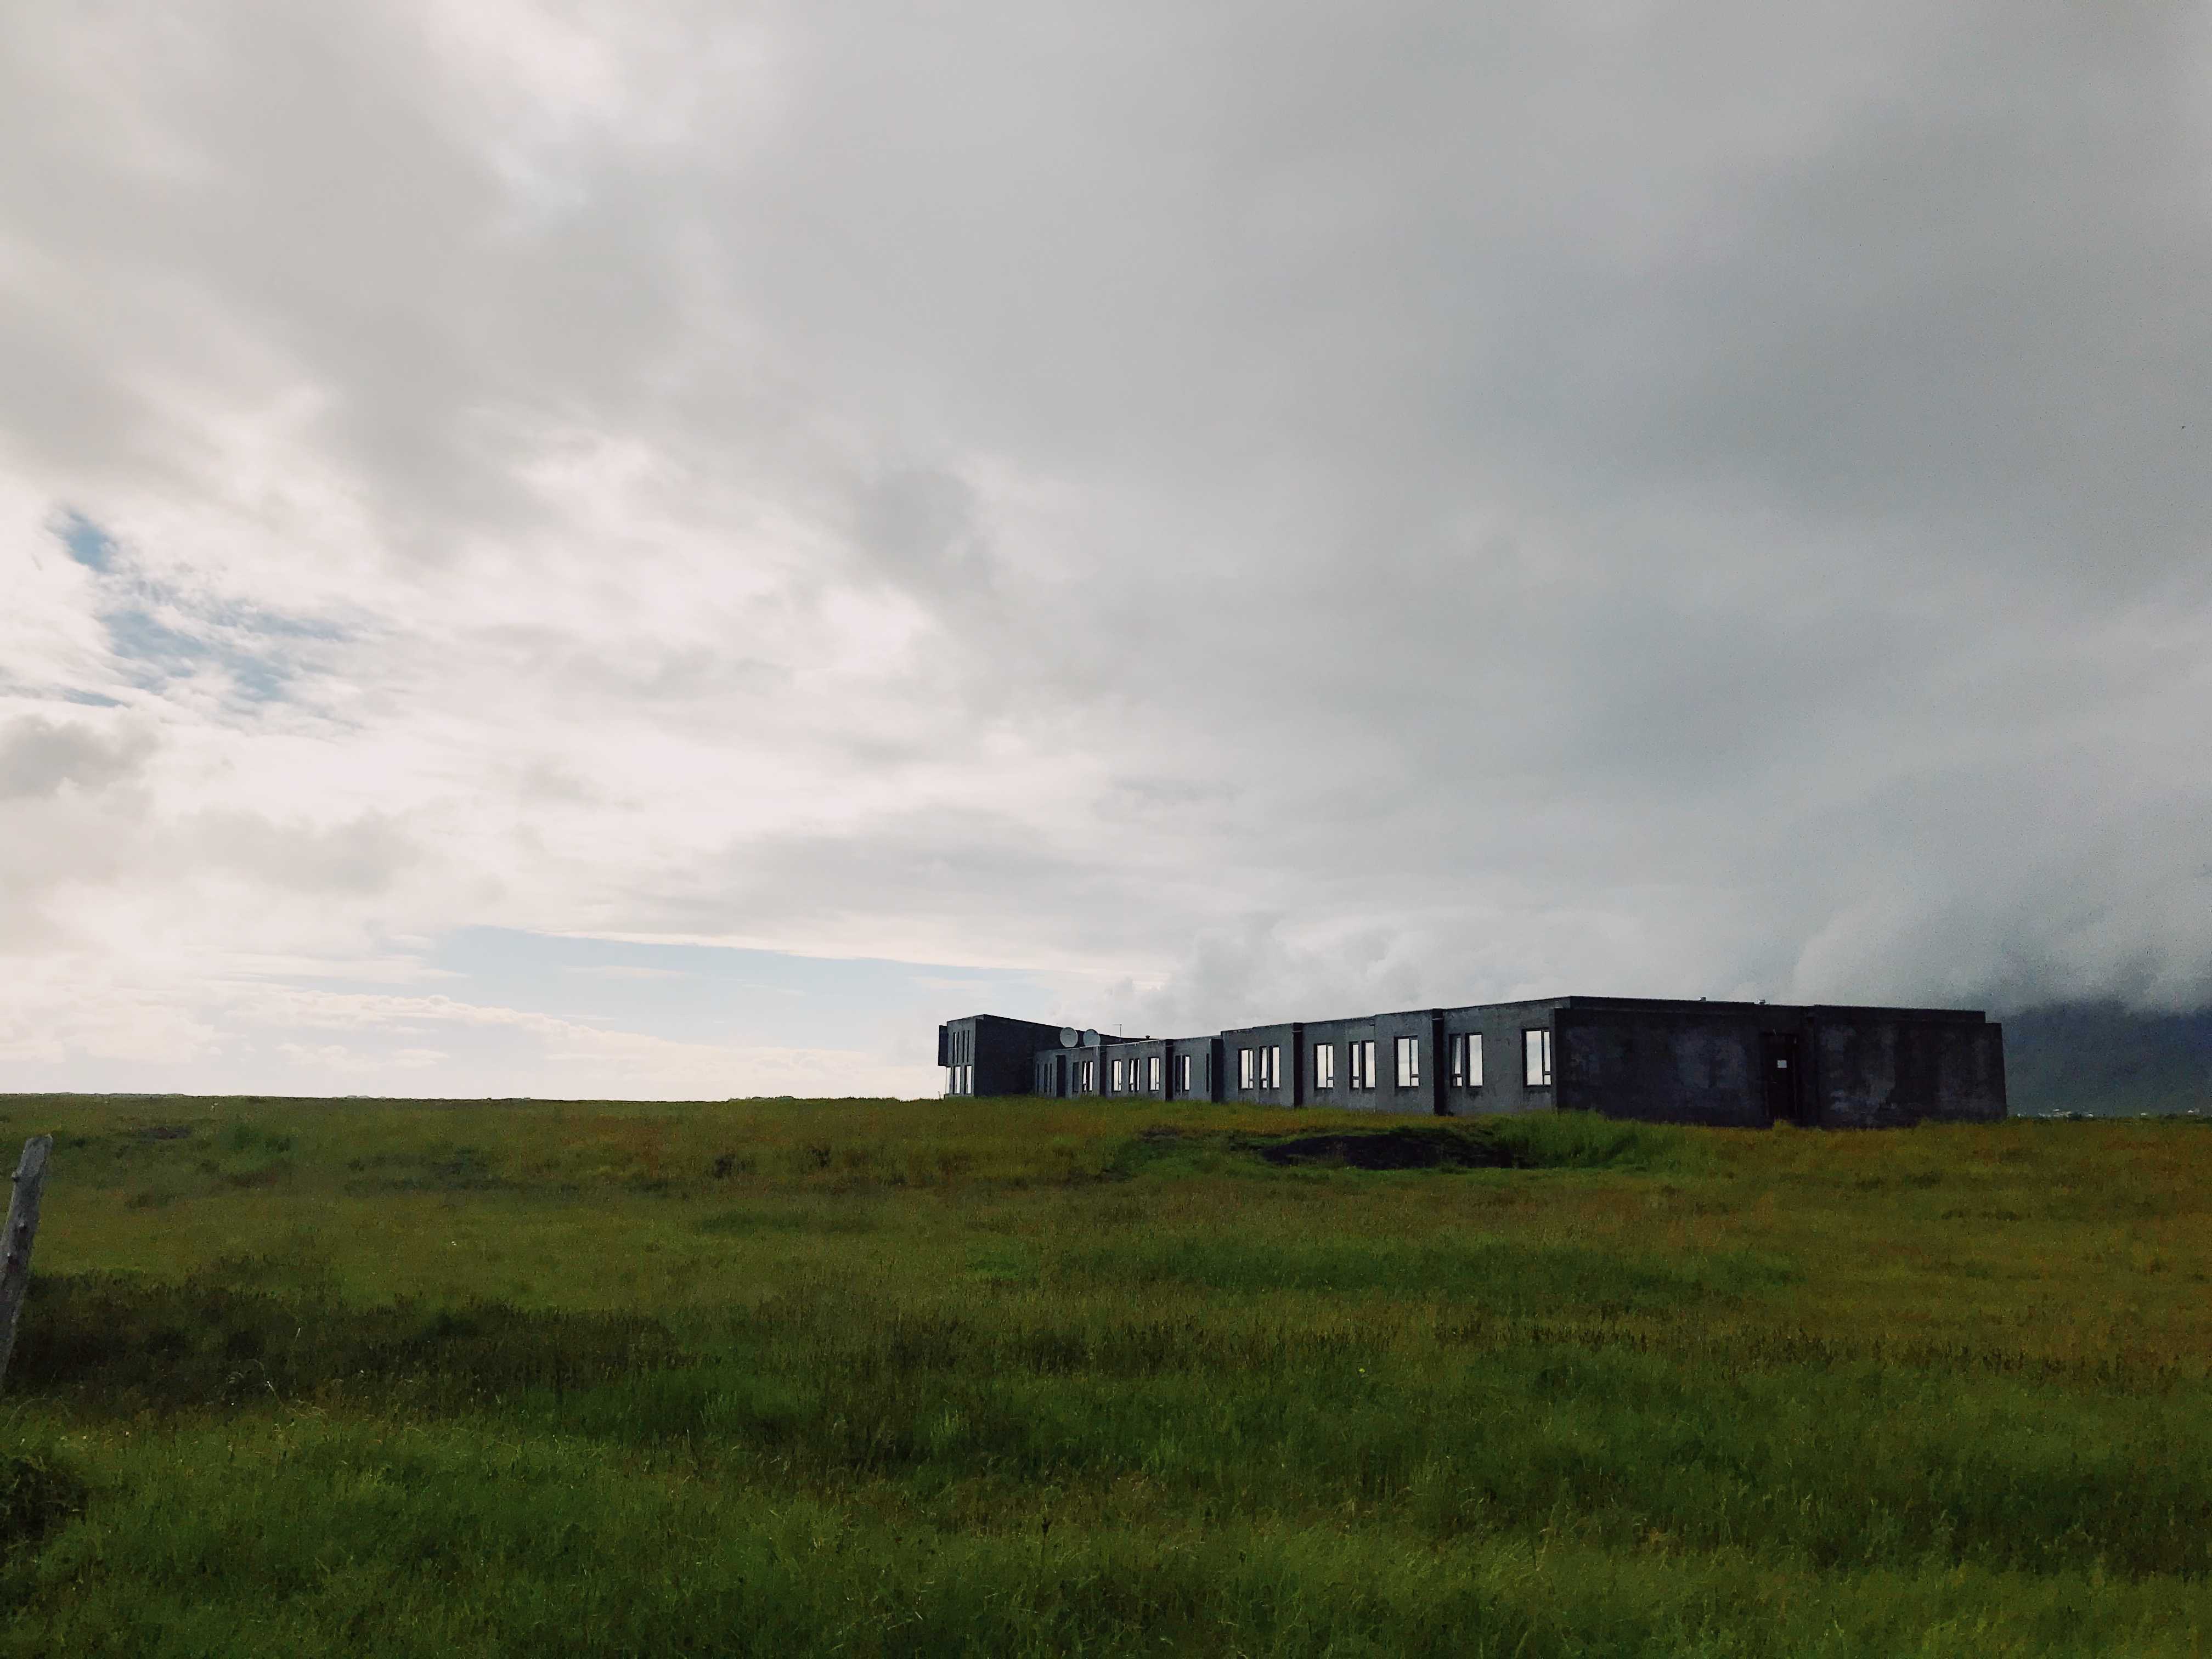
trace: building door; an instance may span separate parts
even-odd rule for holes
[[[1800,1038],[1796,1033],[1762,1033],[1762,1060],[1766,1115],[1770,1122],[1804,1121]]]
[[[1068,1060],[1065,1054],[1055,1055],[1053,1060],[1054,1084],[1052,1093],[1054,1097],[1066,1097],[1068,1091]]]

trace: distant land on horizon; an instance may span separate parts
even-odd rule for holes
[[[2116,1002],[2056,1005],[2003,1016],[2008,1108],[2014,1116],[2065,1109],[2109,1116],[2212,1109],[2212,1009],[2185,1014],[2131,1013]]]

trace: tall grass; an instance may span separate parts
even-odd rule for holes
[[[2008,1125],[1859,1136],[1701,1133],[1551,1116],[1452,1127],[1509,1154],[1506,1167],[1385,1172],[1272,1166],[1255,1154],[1268,1136],[1373,1120],[1211,1109],[1002,1102],[716,1103],[683,1108],[78,1103],[0,1102],[9,1129],[60,1131],[33,1298],[0,1416],[0,1591],[15,1610],[0,1652],[722,1653],[2197,1653],[2212,1615],[2209,1135],[2160,1125]]]

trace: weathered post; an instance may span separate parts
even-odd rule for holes
[[[5,1227],[3,1254],[0,1254],[0,1383],[3,1383],[14,1344],[19,1314],[27,1289],[33,1243],[37,1228],[43,1184],[52,1139],[50,1134],[34,1136],[26,1142],[17,1170],[13,1176],[14,1188]]]

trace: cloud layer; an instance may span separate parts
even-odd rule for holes
[[[974,982],[809,1045],[566,1025],[508,969],[432,1012],[441,942],[470,927],[1011,970],[1008,1011],[1199,1030],[1248,1017],[1558,991],[2023,1004],[2094,995],[2173,1010],[2212,1003],[2212,100],[2208,25],[2185,9],[1998,5],[1217,8],[388,6],[335,15],[246,4],[18,9],[0,19],[0,942],[28,986],[0,1028],[0,1082],[635,1093],[927,1087],[927,1030]],[[464,1062],[438,1031],[498,1028],[526,1047]]]

